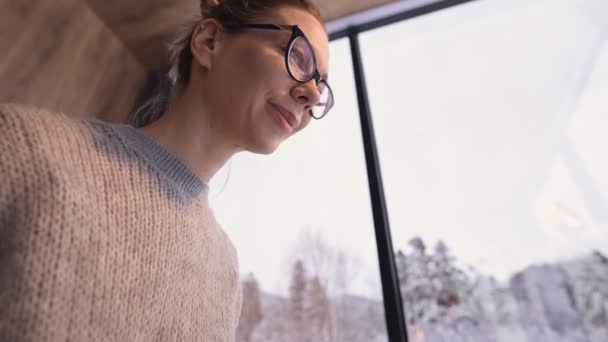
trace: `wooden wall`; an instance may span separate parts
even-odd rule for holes
[[[145,70],[159,67],[166,63],[166,42],[178,26],[198,11],[199,0],[0,0],[0,101],[6,101],[30,103],[75,115],[91,115],[112,121],[124,121],[133,107],[136,96],[143,85]],[[324,17],[329,20],[335,19],[388,3],[405,0],[317,0]]]
[[[94,116],[110,121],[124,122],[144,81],[145,69],[122,42],[99,18],[83,0],[0,0],[0,101],[28,103],[73,115]]]
[[[140,62],[151,68],[161,67],[167,63],[167,43],[171,41],[179,27],[200,13],[200,0],[85,0],[94,11],[136,55]]]
[[[151,68],[162,67],[167,61],[166,44],[180,25],[199,12],[200,0],[85,0],[94,11],[137,56],[142,63]],[[328,21],[337,19],[366,10],[398,1],[411,1],[409,0],[312,0],[319,5],[322,16]]]

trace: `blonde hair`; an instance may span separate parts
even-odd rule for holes
[[[183,23],[177,31],[174,38],[168,45],[168,63],[169,67],[167,73],[161,73],[161,79],[156,81],[160,85],[153,90],[154,94],[135,110],[129,119],[129,123],[136,127],[143,127],[157,120],[164,112],[170,103],[182,94],[190,82],[190,74],[193,57],[190,47],[190,43],[195,27],[204,19],[213,18],[223,25],[235,25],[253,22],[262,18],[270,11],[283,6],[300,8],[310,12],[322,25],[324,22],[317,5],[310,0],[201,0],[200,7],[200,13]]]

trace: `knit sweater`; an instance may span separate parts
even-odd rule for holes
[[[95,119],[78,119],[28,106],[0,105],[0,340],[8,341],[234,341],[241,303],[237,256],[232,243],[216,221],[207,203],[207,185],[185,164],[149,137],[130,126],[106,123]]]

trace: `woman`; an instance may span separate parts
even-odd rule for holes
[[[0,171],[4,182],[0,186],[0,336],[7,341],[73,340],[78,341],[233,341],[241,304],[237,257],[232,244],[215,220],[207,204],[207,183],[232,155],[240,151],[271,154],[282,141],[307,126],[312,117],[321,118],[333,106],[333,96],[327,83],[328,41],[318,10],[307,0],[228,0],[201,4],[201,16],[173,49],[171,75],[174,82],[169,108],[158,117],[151,108],[134,119],[144,126],[138,129],[125,125],[114,125],[95,120],[75,120],[60,114],[50,114],[34,108],[10,105],[0,106],[1,150]]]

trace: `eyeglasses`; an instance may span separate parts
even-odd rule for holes
[[[305,83],[314,79],[320,95],[320,100],[310,111],[310,115],[316,119],[320,119],[327,114],[334,104],[334,98],[332,90],[327,81],[322,79],[317,67],[315,54],[311,44],[302,31],[297,25],[252,24],[242,24],[238,25],[223,25],[226,29],[230,30],[249,29],[291,30],[292,34],[285,50],[285,62],[288,73],[295,80],[300,83]]]

